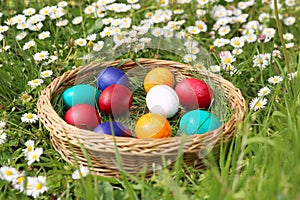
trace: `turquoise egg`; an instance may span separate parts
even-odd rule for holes
[[[85,84],[79,84],[81,85],[76,85],[69,88],[63,92],[62,96],[64,104],[67,108],[71,107],[78,104],[88,104],[94,107],[96,104],[98,100],[100,93],[98,89],[92,86]]]
[[[218,118],[209,112],[208,111],[200,110],[193,110],[184,114],[180,121],[180,130],[181,132],[189,135],[196,134],[202,134],[216,129],[220,127],[222,124]]]

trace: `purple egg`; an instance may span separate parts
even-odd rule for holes
[[[105,122],[98,125],[93,131],[99,133],[107,134],[109,135],[113,135],[112,132],[111,123],[113,128],[113,129],[115,137],[116,136],[131,137],[131,132],[129,128],[120,122],[116,122],[114,121],[112,122]]]
[[[112,67],[108,67],[100,71],[98,75],[97,74],[97,79],[96,84],[99,89],[103,91],[105,88],[111,85],[118,84],[125,85],[123,86],[127,87],[129,86],[129,82],[128,78],[125,73],[121,70],[117,68]]]

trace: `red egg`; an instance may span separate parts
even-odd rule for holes
[[[111,115],[115,117],[123,115],[129,112],[129,110],[132,104],[132,94],[130,90],[126,87],[122,85],[118,84],[116,84],[110,86],[103,90],[98,100],[98,105],[103,113]]]
[[[213,92],[209,85],[204,82],[204,81],[194,78],[188,78],[181,81],[176,85],[175,90],[179,98],[181,105],[185,107],[189,110],[201,108],[207,108],[210,106],[213,96]]]
[[[67,123],[82,129],[93,130],[100,122],[100,117],[96,109],[93,107],[87,104],[77,104],[68,109],[64,117],[64,118]]]

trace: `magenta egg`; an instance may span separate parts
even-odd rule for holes
[[[66,113],[65,114],[64,118],[67,123],[82,129],[93,130],[100,122],[100,118],[99,114],[95,108],[87,104],[77,104],[68,109]]]
[[[122,85],[116,84],[108,87],[101,93],[98,102],[98,104],[102,112],[106,114],[112,115],[113,117],[117,117],[125,114],[128,113],[133,101],[131,91],[126,87]]]
[[[207,108],[210,106],[213,96],[213,92],[209,85],[203,81],[195,78],[189,78],[182,80],[176,85],[175,90],[179,98],[180,102],[180,104],[189,110],[201,108]]]

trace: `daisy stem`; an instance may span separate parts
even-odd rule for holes
[[[281,23],[279,17],[278,9],[278,5],[277,0],[274,0],[274,7],[276,19],[276,23],[279,34],[280,40],[282,45],[284,57],[285,59],[286,68],[288,75],[291,72],[290,69],[289,61],[288,57],[288,53],[286,48],[285,41],[283,37],[283,33]]]

